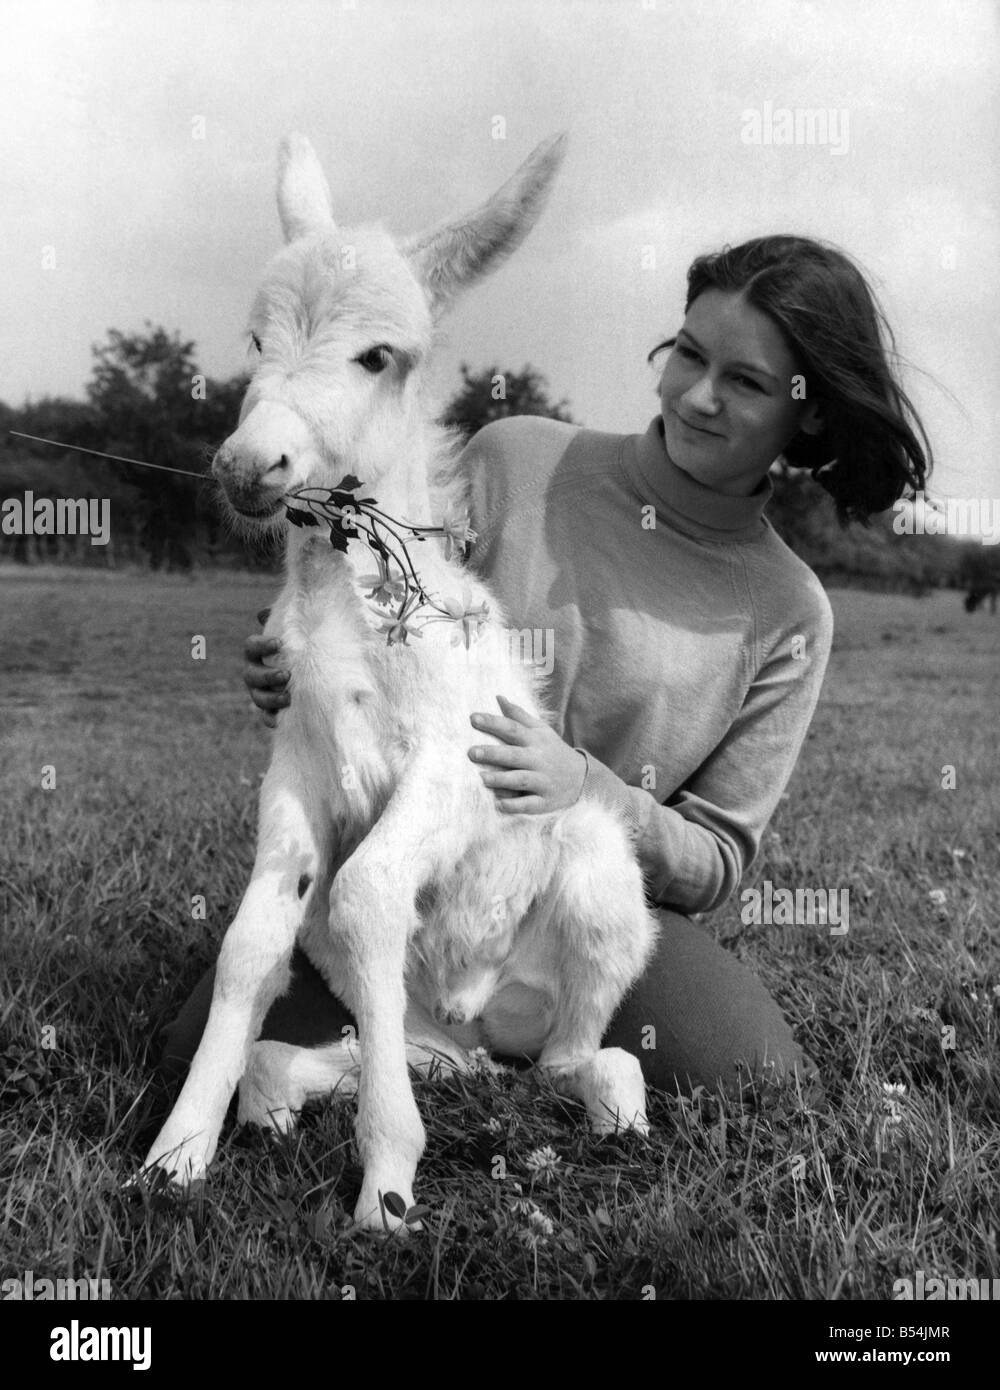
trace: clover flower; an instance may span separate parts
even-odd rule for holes
[[[526,1217],[527,1227],[518,1232],[518,1239],[527,1249],[533,1249],[542,1244],[554,1235],[555,1227],[551,1219],[531,1201],[519,1201],[512,1204],[512,1213]]]
[[[527,1157],[525,1163],[526,1168],[543,1181],[548,1182],[556,1175],[561,1159],[549,1145],[532,1151]]]
[[[480,1046],[469,1051],[468,1056],[469,1072],[474,1076],[488,1076],[496,1074],[501,1069],[492,1059],[486,1048]]]
[[[901,1102],[906,1093],[907,1087],[902,1083],[882,1082],[882,1089],[883,1095],[884,1123],[888,1126],[896,1127],[902,1123],[904,1116]]]

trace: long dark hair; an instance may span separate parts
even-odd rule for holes
[[[805,379],[809,399],[821,403],[825,428],[817,435],[797,434],[783,452],[788,465],[810,470],[834,501],[841,526],[856,520],[867,526],[870,516],[923,489],[934,462],[930,443],[915,408],[897,379],[895,365],[899,360],[890,326],[864,273],[840,250],[811,239],[786,234],[758,238],[695,259],[688,271],[685,313],[706,289],[737,291],[778,326]],[[650,363],[675,340],[659,344],[649,355]]]

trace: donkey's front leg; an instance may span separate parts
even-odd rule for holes
[[[272,766],[262,787],[257,855],[251,881],[222,945],[208,1022],[181,1094],[143,1164],[162,1169],[183,1186],[204,1176],[213,1156],[230,1099],[246,1067],[250,1048],[259,1034],[268,1007],[287,986],[290,955],[322,866],[315,819],[293,773],[278,773]]]
[[[404,974],[407,944],[418,923],[417,890],[444,863],[452,864],[464,851],[464,832],[469,820],[459,805],[465,767],[450,767],[448,750],[424,750],[394,793],[375,827],[337,873],[331,892],[330,931],[341,936],[349,962],[350,1000],[357,1022],[361,1059],[356,1130],[365,1175],[354,1215],[359,1225],[372,1230],[397,1229],[401,1223],[382,1207],[386,1193],[396,1192],[408,1208],[413,1203],[412,1184],[425,1137],[408,1074],[404,1025],[407,1004]]]
[[[379,866],[377,857],[361,849],[339,870],[331,892],[331,930],[346,936],[350,958],[351,1002],[357,1022],[361,1055],[356,1132],[364,1173],[362,1188],[355,1210],[355,1220],[362,1228],[379,1231],[401,1225],[381,1203],[387,1193],[396,1192],[408,1208],[413,1205],[413,1178],[426,1139],[408,1075],[404,1026],[406,1007],[404,972],[407,938],[417,916],[413,907],[417,885],[406,882],[405,856]]]

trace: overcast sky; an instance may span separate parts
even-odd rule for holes
[[[547,133],[569,130],[571,150],[546,215],[517,257],[465,299],[450,319],[435,374],[445,396],[458,384],[457,363],[539,368],[582,423],[616,431],[643,431],[657,408],[646,352],[681,321],[685,269],[695,254],[769,231],[818,235],[847,249],[872,273],[905,356],[922,370],[909,379],[940,457],[932,491],[941,496],[998,497],[1000,209],[1000,38],[995,4],[976,0],[520,0],[103,0],[0,2],[3,157],[0,229],[5,258],[0,333],[0,399],[19,405],[27,393],[82,395],[94,344],[111,328],[139,330],[146,318],[195,340],[202,368],[223,377],[245,366],[245,316],[260,268],[280,242],[273,188],[277,140],[291,128],[309,135],[325,164],[342,223],[381,219],[396,233],[415,231],[486,197]],[[748,112],[765,113],[770,108],[836,112],[826,145],[747,143]],[[55,249],[55,267],[42,268],[47,246]]]

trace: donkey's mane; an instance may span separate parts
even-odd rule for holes
[[[463,461],[463,451],[469,438],[454,428],[438,423],[433,428],[431,439],[431,452],[427,467],[427,479],[433,514],[437,517],[447,510],[457,509],[459,513],[469,510],[471,501],[471,480],[467,465]]]

